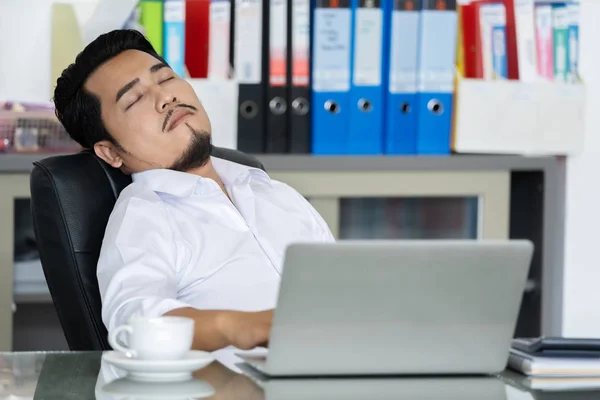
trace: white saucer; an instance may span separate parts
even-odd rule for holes
[[[215,394],[214,388],[205,381],[197,379],[193,379],[183,382],[166,382],[160,383],[138,382],[123,378],[109,383],[101,389],[104,393],[114,396],[124,396],[128,398],[145,399],[151,399],[180,398],[184,399],[193,398],[197,399],[202,398],[209,397]]]
[[[182,359],[176,360],[142,360],[129,357],[122,352],[114,351],[105,352],[102,357],[108,363],[127,372],[130,379],[139,381],[150,382],[158,382],[181,381],[191,379],[192,372],[201,369],[214,361],[214,357],[209,353],[201,351],[192,350],[185,355]]]

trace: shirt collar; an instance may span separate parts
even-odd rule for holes
[[[271,185],[271,180],[267,173],[261,169],[244,165],[220,158],[212,157],[211,158],[213,165],[218,175],[226,186],[239,184],[250,178],[251,178],[266,184]]]
[[[166,169],[154,169],[132,174],[132,180],[145,186],[156,192],[168,193],[180,197],[186,197],[195,194],[207,194],[220,191],[219,187],[213,180],[204,178],[196,175],[183,172]],[[250,182],[252,179],[266,184],[271,186],[271,180],[266,172],[261,169],[248,166],[215,157],[211,157],[212,164],[225,186],[233,186]]]

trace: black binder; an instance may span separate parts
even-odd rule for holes
[[[289,110],[287,96],[288,76],[287,72],[288,44],[287,11],[289,7],[288,0],[265,0],[268,6],[265,10],[265,24],[269,29],[265,40],[268,56],[265,65],[267,69],[267,101],[265,107],[267,119],[266,153],[286,153],[288,146],[288,137],[287,114]]]
[[[233,49],[231,56],[236,78],[239,82],[237,150],[254,154],[264,153],[265,147],[265,115],[264,110],[265,88],[265,46],[263,46],[265,36],[264,21],[264,8],[268,6],[268,0],[236,0],[232,14],[232,37]]]
[[[287,20],[288,24],[287,46],[288,50],[287,65],[289,87],[288,94],[288,129],[289,153],[307,154],[311,152],[310,117],[310,60],[311,48],[310,44],[311,14],[311,0],[288,0]]]

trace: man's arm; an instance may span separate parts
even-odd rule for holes
[[[214,310],[199,310],[190,307],[172,310],[164,315],[187,317],[195,320],[195,330],[193,344],[193,349],[212,351],[226,347],[230,345],[243,350],[249,350],[259,346],[267,346],[270,333],[273,311],[253,312],[245,312]]]
[[[150,197],[149,199],[134,198],[116,205],[108,224],[98,265],[97,275],[102,301],[103,320],[109,332],[135,316],[157,317],[163,315],[174,315],[192,318],[195,322],[194,349],[212,351],[231,345],[243,349],[250,349],[268,342],[272,314],[269,312],[249,313],[215,310],[199,310],[177,299],[179,274],[186,265],[184,245],[170,228],[166,211]]]

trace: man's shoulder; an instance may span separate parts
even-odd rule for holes
[[[117,242],[126,243],[136,242],[144,233],[159,232],[164,230],[169,227],[168,218],[168,213],[165,209],[165,204],[156,193],[143,185],[134,182],[122,190],[110,215],[105,232],[104,240],[105,244],[113,244]]]
[[[272,188],[279,190],[291,193],[298,193],[293,187],[286,183],[272,178],[270,178],[270,183]]]
[[[114,207],[111,213],[109,221],[113,223],[133,218],[137,219],[142,218],[151,218],[156,217],[158,213],[161,213],[164,208],[164,203],[157,193],[156,193],[146,186],[139,183],[133,182],[122,190],[117,199]]]
[[[284,182],[273,179],[270,179],[271,185],[274,192],[278,195],[287,196],[293,198],[297,200],[304,198],[297,190],[288,184]]]
[[[127,205],[132,202],[141,202],[153,204],[160,206],[164,203],[159,196],[152,190],[146,186],[137,182],[133,182],[122,190],[117,199],[115,206],[115,208]]]

